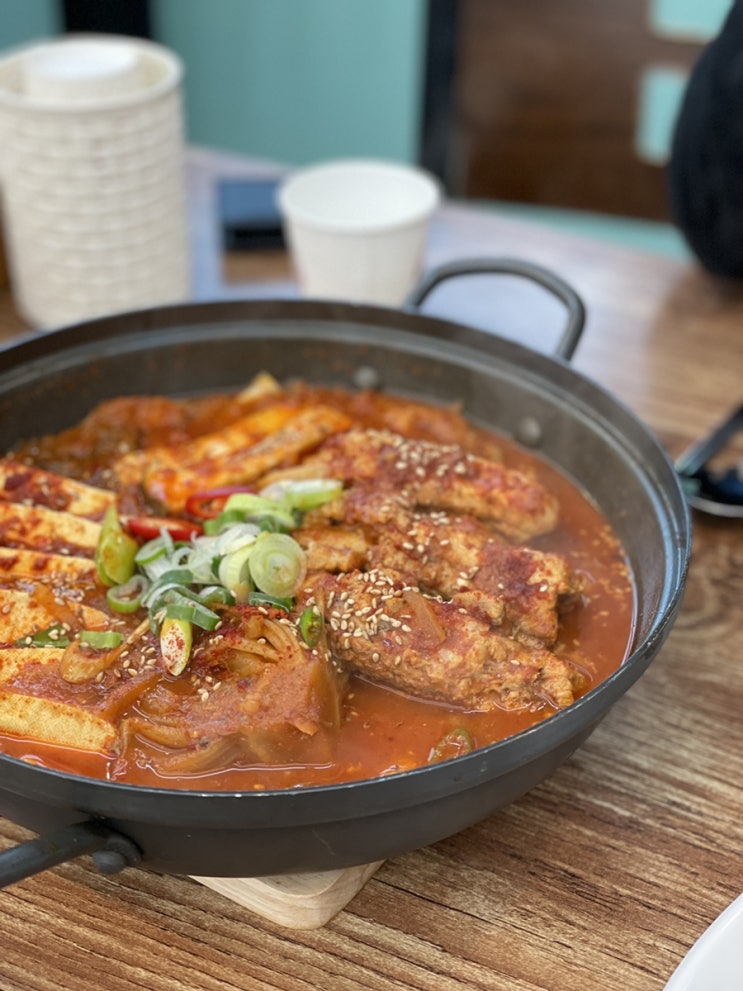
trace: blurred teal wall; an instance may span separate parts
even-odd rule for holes
[[[5,49],[39,37],[48,37],[59,32],[61,28],[61,19],[58,0],[0,0],[0,48]]]
[[[174,0],[152,0],[153,32],[157,39],[180,54],[186,63],[185,90],[190,141],[298,164],[333,156],[374,155],[415,162],[418,157],[423,86],[426,0]]]
[[[418,158],[423,86],[426,10],[426,0],[150,0],[154,39],[177,52],[185,62],[185,108],[189,142],[269,158],[292,164],[345,155],[371,155],[413,162]],[[62,24],[57,0],[0,0],[0,49],[59,33]]]

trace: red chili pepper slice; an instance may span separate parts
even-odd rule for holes
[[[124,524],[129,533],[137,537],[147,540],[153,539],[159,536],[162,530],[166,530],[175,541],[186,541],[203,533],[203,529],[200,523],[177,519],[154,517],[132,517],[124,520]]]
[[[228,498],[232,495],[238,493],[256,493],[255,487],[243,485],[233,485],[220,487],[195,493],[189,496],[186,501],[185,508],[187,513],[201,519],[211,519],[217,517],[222,510]]]

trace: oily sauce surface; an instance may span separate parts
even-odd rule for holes
[[[148,786],[245,791],[328,784],[378,776],[427,764],[437,743],[454,730],[465,728],[476,746],[484,746],[526,728],[550,714],[536,707],[476,712],[410,697],[403,693],[373,684],[363,676],[351,675],[333,759],[308,743],[305,760],[284,764],[235,766],[226,770],[171,776],[157,769],[157,746],[142,742],[116,759],[7,737],[0,739],[3,752],[51,768]],[[583,583],[580,601],[562,617],[555,653],[566,655],[587,674],[589,689],[602,681],[624,661],[632,634],[634,617],[633,583],[624,554],[610,526],[587,497],[573,483],[553,467],[501,437],[482,432],[484,450],[496,444],[507,464],[531,472],[559,499],[560,515],[556,530],[529,542],[535,549],[563,554]],[[157,426],[150,420],[138,422],[131,402],[123,399],[92,432],[87,425],[21,448],[14,455],[52,470],[99,484],[104,481],[109,458],[125,449],[184,440],[230,421],[230,399],[214,397],[180,406],[164,399]],[[319,401],[351,409],[355,418],[373,427],[379,426],[378,412],[373,402],[365,406],[363,397],[334,390],[316,390]],[[410,420],[409,435],[427,436],[426,422]]]

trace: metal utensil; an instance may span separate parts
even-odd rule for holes
[[[712,458],[721,451],[733,436],[743,428],[743,406],[739,406],[705,438],[695,444],[679,457],[675,465],[688,501],[694,508],[711,515],[729,518],[743,518],[743,462],[721,471],[715,471],[707,467]]]

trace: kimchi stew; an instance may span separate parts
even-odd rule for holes
[[[632,577],[615,534],[587,497],[558,470],[500,437],[467,422],[458,411],[371,392],[277,382],[265,372],[238,394],[179,399],[136,395],[104,402],[75,427],[57,435],[21,442],[0,461],[0,751],[48,767],[116,781],[172,788],[251,790],[327,784],[385,775],[462,755],[518,732],[568,706],[622,664],[631,639],[634,610]]]

